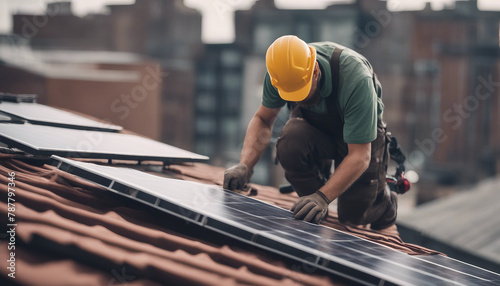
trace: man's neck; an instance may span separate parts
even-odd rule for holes
[[[321,90],[324,84],[324,78],[322,76],[323,72],[322,71],[321,66],[319,66],[319,72],[318,79],[319,77],[318,85],[318,89]]]

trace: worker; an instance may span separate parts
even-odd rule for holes
[[[385,123],[382,117],[383,113],[382,90],[369,62],[357,52],[332,42],[318,42],[308,44],[296,36],[286,35],[275,40],[268,49],[266,55],[267,72],[264,81],[262,103],[248,125],[239,163],[224,172],[224,188],[232,190],[244,188],[253,173],[253,169],[270,142],[270,136],[274,122],[281,108],[285,106],[290,109],[291,114],[276,143],[276,156],[285,172],[285,176],[299,197],[292,208],[294,218],[319,224],[328,214],[328,206],[336,198],[339,222],[349,225],[371,225],[372,229],[380,230],[389,227],[395,223],[397,212],[397,195],[386,187],[386,175],[389,157]],[[334,161],[334,173],[330,172]]]

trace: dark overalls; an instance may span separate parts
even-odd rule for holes
[[[312,194],[322,187],[331,175],[330,170],[333,159],[336,169],[348,154],[348,148],[343,138],[343,118],[340,112],[338,97],[338,61],[342,50],[336,47],[331,61],[333,86],[331,95],[326,98],[327,114],[316,113],[300,107],[294,103],[290,105],[291,115],[282,132],[277,142],[277,157],[285,172],[285,176],[299,196],[304,196]],[[386,175],[389,157],[385,123],[379,121],[377,125],[377,137],[371,144],[371,160],[368,168],[338,199],[338,214],[340,222],[358,225],[372,224],[372,229],[383,229],[393,224],[396,220],[397,206],[397,198],[395,193],[386,188]],[[376,79],[374,74],[374,84]]]

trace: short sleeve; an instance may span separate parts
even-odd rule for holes
[[[283,107],[286,103],[286,101],[282,99],[279,95],[278,90],[273,86],[272,86],[269,74],[266,71],[263,88],[262,103],[262,105],[268,108],[272,109],[279,108]]]
[[[372,78],[367,77],[359,81],[358,83],[349,97],[344,108],[344,127],[343,131],[344,141],[349,144],[356,144],[369,143],[376,139],[377,133],[377,95],[374,88]]]

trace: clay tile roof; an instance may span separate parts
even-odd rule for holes
[[[84,180],[33,160],[29,162],[12,156],[0,154],[0,194],[6,199],[9,172],[15,172],[16,224],[16,279],[9,278],[5,258],[0,264],[0,284],[9,286],[13,282],[24,285],[190,285],[196,284],[213,285],[237,285],[241,284],[264,285],[345,285],[350,282],[340,278],[210,231],[131,200],[120,197]],[[335,213],[331,212],[324,225],[345,231],[413,255],[434,254],[434,251],[402,242],[395,227],[379,232],[339,224]],[[220,184],[222,177],[222,169],[203,164],[170,165],[162,175],[183,179]],[[252,185],[258,192],[257,198],[289,209],[297,196],[280,194],[276,188]],[[8,257],[7,240],[3,239],[0,243],[0,257]],[[0,201],[0,217],[7,218],[7,205],[5,199]]]

